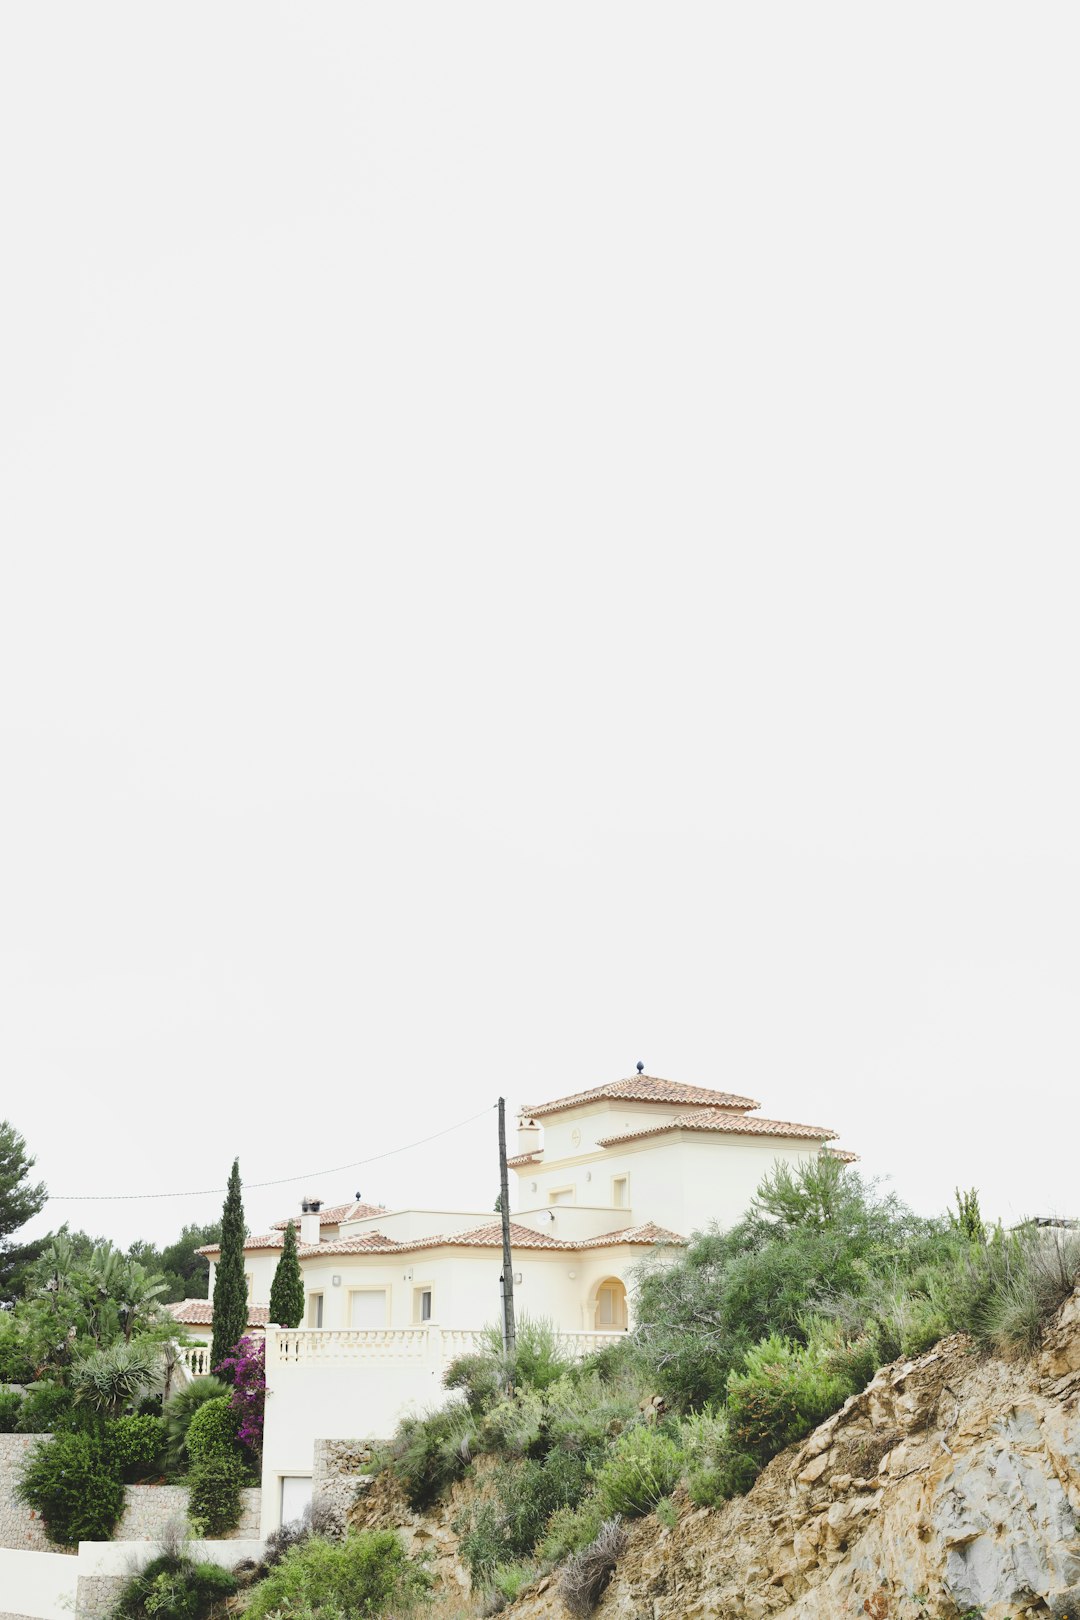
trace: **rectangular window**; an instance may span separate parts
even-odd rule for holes
[[[253,1294],[253,1273],[245,1273],[246,1297],[249,1304],[251,1303]]]
[[[575,1196],[575,1188],[571,1186],[551,1190],[549,1194],[549,1201],[551,1205],[570,1204],[574,1202]]]
[[[629,1203],[628,1190],[628,1176],[622,1176],[612,1179],[612,1205],[617,1208],[627,1208]]]
[[[351,1291],[349,1297],[349,1326],[354,1329],[367,1330],[382,1329],[387,1326],[387,1290],[364,1289]]]
[[[308,1295],[308,1303],[307,1324],[309,1328],[323,1328],[323,1292],[313,1292]]]
[[[415,1323],[426,1323],[432,1321],[432,1308],[433,1292],[430,1287],[414,1288],[414,1306],[413,1315]]]

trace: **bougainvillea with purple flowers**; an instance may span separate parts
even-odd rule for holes
[[[261,1454],[263,1435],[266,1389],[265,1364],[265,1344],[245,1336],[238,1341],[231,1353],[213,1370],[231,1383],[230,1406],[241,1414],[237,1433],[239,1440],[257,1454]]]

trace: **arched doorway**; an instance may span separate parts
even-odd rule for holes
[[[628,1326],[627,1299],[625,1287],[621,1280],[614,1278],[606,1278],[597,1286],[596,1295],[594,1327],[596,1331],[609,1331],[626,1330]]]

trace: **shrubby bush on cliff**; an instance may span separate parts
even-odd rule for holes
[[[321,1620],[365,1620],[369,1617],[410,1612],[414,1604],[431,1588],[431,1578],[421,1565],[407,1557],[397,1535],[390,1531],[352,1533],[339,1543],[313,1537],[288,1551],[267,1577],[252,1589],[245,1611],[246,1620],[269,1620],[269,1616],[314,1616]]]
[[[779,1166],[765,1178],[745,1219],[729,1231],[698,1234],[679,1261],[659,1257],[639,1268],[635,1332],[577,1367],[567,1364],[550,1327],[523,1322],[514,1367],[507,1366],[496,1331],[481,1351],[457,1361],[446,1381],[463,1398],[435,1413],[403,1422],[383,1461],[399,1475],[413,1508],[426,1509],[485,1452],[501,1459],[476,1502],[456,1520],[462,1551],[477,1584],[495,1590],[498,1572],[579,1555],[596,1539],[603,1515],[650,1512],[682,1481],[695,1504],[712,1506],[749,1489],[762,1465],[823,1421],[891,1359],[920,1353],[949,1332],[966,1331],[985,1349],[1030,1348],[1080,1272],[1080,1234],[1056,1238],[1042,1229],[986,1233],[973,1192],[961,1196],[958,1213],[937,1221],[921,1219],[827,1153],[793,1167]]]

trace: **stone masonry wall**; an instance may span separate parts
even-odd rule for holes
[[[327,1510],[346,1523],[348,1509],[353,1505],[360,1487],[369,1482],[373,1471],[373,1448],[371,1443],[358,1440],[324,1440],[315,1441],[312,1480],[312,1503],[315,1510]]]
[[[42,1441],[42,1436],[0,1435],[0,1547],[34,1551],[61,1551],[49,1541],[39,1515],[16,1499],[15,1489],[28,1453]],[[126,1488],[126,1507],[112,1539],[119,1541],[157,1541],[177,1522],[187,1524],[188,1490],[181,1486],[133,1485]],[[240,1523],[230,1539],[257,1539],[259,1535],[261,1492],[257,1486],[243,1490]]]
[[[15,1498],[15,1489],[28,1453],[38,1445],[42,1437],[32,1435],[0,1434],[0,1546],[17,1550],[56,1551],[48,1539],[38,1514]]]

